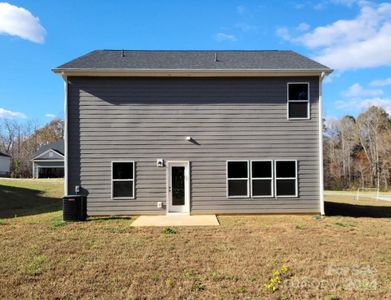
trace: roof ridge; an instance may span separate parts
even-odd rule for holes
[[[100,50],[95,50],[91,52],[100,51],[116,51],[121,52],[119,51],[138,52],[295,52],[291,50],[266,49],[264,50],[251,50],[247,49],[243,50],[234,49],[230,50],[231,49],[219,50],[208,49],[204,50],[191,50],[185,49],[173,50],[161,49],[163,50],[142,49],[138,50],[134,49],[98,49]]]
[[[292,50],[274,50],[270,49],[262,50],[176,50],[146,50],[104,49],[93,51],[53,69],[55,73],[65,74],[67,70],[110,70],[205,70],[256,70],[260,71],[265,70],[293,71],[298,70],[315,70],[318,72],[331,72],[331,70],[323,65]]]

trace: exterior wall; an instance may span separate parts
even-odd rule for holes
[[[2,156],[0,156],[0,177],[9,176],[10,172],[10,157]]]
[[[88,193],[88,215],[123,214],[164,214],[166,210],[157,208],[157,201],[166,202],[166,169],[156,167],[156,159],[191,161],[191,213],[291,213],[320,212],[320,202],[318,113],[319,77],[221,78],[88,78],[76,77],[68,79],[68,193],[73,194],[76,185],[81,185],[81,190]],[[248,198],[232,199],[226,197],[226,160],[279,159],[298,160],[299,198]],[[111,164],[112,160],[134,160],[136,164],[136,187],[134,200],[111,200]],[[310,82],[311,120],[287,120],[287,82]],[[185,136],[192,136],[197,144],[186,142]]]

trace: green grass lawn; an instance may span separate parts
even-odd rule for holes
[[[358,203],[348,196],[328,195],[326,205],[327,217],[281,215],[269,216],[219,216],[220,227],[178,227],[173,229],[149,228],[137,228],[129,226],[135,218],[90,218],[87,222],[75,223],[63,223],[61,217],[62,181],[56,180],[0,180],[0,299],[48,298],[53,299],[95,298],[131,299],[150,298],[213,298],[236,299],[241,298],[306,299],[366,299],[370,298],[391,299],[391,221],[388,217],[391,207],[391,202],[368,200]]]

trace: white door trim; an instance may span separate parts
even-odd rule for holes
[[[190,162],[188,161],[168,161],[167,163],[166,182],[166,194],[167,192],[166,201],[166,213],[169,214],[179,214],[177,213],[186,214],[190,214]],[[171,195],[172,197],[171,190],[171,167],[173,167],[174,166],[181,166],[185,167],[185,203],[182,208],[180,212],[174,212],[170,210],[171,206]]]

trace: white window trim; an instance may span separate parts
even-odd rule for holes
[[[274,172],[275,176],[274,179],[274,184],[275,198],[297,198],[298,196],[298,170],[297,168],[298,164],[297,160],[289,159],[279,159],[274,161]],[[277,177],[276,166],[278,161],[279,162],[283,162],[286,161],[295,162],[295,177],[285,177],[281,178]],[[278,195],[277,184],[277,180],[295,180],[295,195]]]
[[[308,82],[288,82],[287,85],[287,119],[290,120],[307,120],[311,119],[311,113],[310,115],[311,108],[310,110],[311,103],[310,98],[311,100],[310,93],[310,83]],[[307,84],[307,89],[308,89],[307,93],[308,95],[308,99],[306,100],[295,100],[289,99],[289,85],[291,85],[292,84]],[[307,117],[303,118],[290,118],[289,115],[289,107],[290,102],[292,102],[299,103],[299,102],[303,103],[307,103]]]
[[[114,200],[124,200],[135,199],[135,161],[131,160],[125,160],[127,161],[121,160],[119,161],[111,161],[111,199]],[[114,163],[133,163],[133,171],[132,169],[133,175],[133,179],[113,179],[113,167]],[[131,181],[133,182],[132,187],[132,197],[114,197],[114,193],[113,195],[114,190],[113,186],[115,181]]]
[[[250,171],[249,160],[227,160],[226,163],[226,194],[227,198],[250,198]],[[247,164],[247,178],[229,178],[228,175],[228,163],[231,162],[246,162]],[[232,180],[247,180],[247,193],[246,195],[230,196],[229,193],[229,181]]]
[[[274,197],[274,165],[273,160],[251,160],[250,163],[250,179],[251,183],[250,188],[251,186],[251,198],[270,198]],[[253,162],[270,162],[271,168],[271,177],[252,177],[252,168]],[[270,180],[271,182],[271,194],[269,195],[253,195],[253,180]]]

